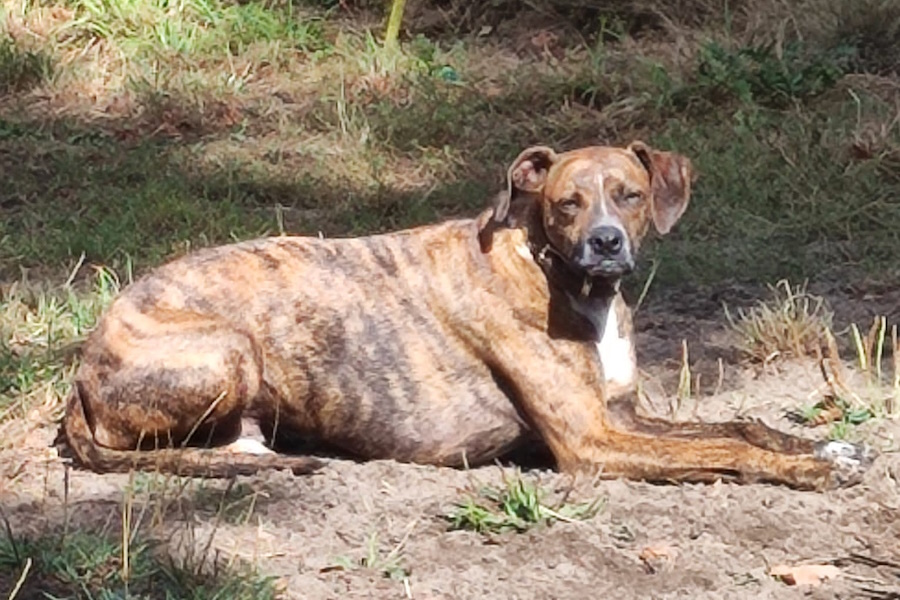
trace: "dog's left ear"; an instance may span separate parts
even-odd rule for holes
[[[558,155],[553,149],[543,146],[533,146],[520,153],[508,170],[507,177],[507,190],[505,194],[499,196],[495,205],[493,216],[494,220],[500,222],[505,222],[508,216],[510,204],[517,190],[529,193],[536,193],[540,191],[545,183],[551,166],[557,161]]]
[[[628,149],[634,153],[649,173],[651,182],[652,204],[652,214],[654,225],[660,234],[668,233],[687,208],[691,191],[692,166],[689,159],[679,154],[656,151],[642,142],[636,141],[629,145]]]

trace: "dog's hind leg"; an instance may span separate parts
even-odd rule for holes
[[[220,446],[240,437],[242,418],[246,410],[256,399],[262,387],[263,357],[253,338],[222,323],[189,323],[177,328],[123,326],[121,322],[113,321],[98,331],[76,376],[75,387],[67,405],[64,427],[69,444],[82,464],[98,471],[123,471],[131,468],[173,471],[183,474],[219,476],[253,472],[265,468],[284,468],[299,472],[311,471],[319,463],[307,458],[259,454],[239,445],[230,451],[197,449],[196,446]]]

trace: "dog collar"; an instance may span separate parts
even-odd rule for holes
[[[569,260],[551,245],[547,243],[540,247],[529,243],[533,255],[536,261],[541,267],[549,281],[555,281],[564,288],[567,292],[576,291],[580,297],[588,297],[594,286],[595,278],[583,272],[571,264]]]

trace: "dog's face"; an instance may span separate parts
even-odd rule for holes
[[[532,147],[520,154],[508,171],[509,193],[495,210],[495,219],[505,220],[510,201],[517,202],[521,198],[539,203],[545,234],[553,248],[573,266],[592,276],[616,279],[633,269],[636,252],[651,223],[662,234],[667,233],[686,209],[690,197],[691,167],[689,160],[677,154],[656,151],[640,142],[634,142],[626,148],[590,147],[559,154],[546,147]]]

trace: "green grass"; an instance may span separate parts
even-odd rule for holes
[[[104,526],[84,526],[80,520],[87,514],[108,514],[109,506],[88,501],[70,505],[66,494],[65,519],[56,525],[42,514],[22,525],[21,519],[16,526],[0,508],[0,588],[9,593],[19,581],[21,586],[19,598],[41,598],[215,600],[273,599],[281,596],[281,590],[275,578],[259,573],[257,566],[232,556],[222,555],[214,542],[219,529],[234,524],[245,525],[253,514],[259,492],[247,484],[229,481],[208,481],[151,473],[131,473],[118,498],[118,518],[108,519]],[[199,523],[209,523],[213,528],[198,536],[196,528]]]
[[[219,243],[264,233],[266,224],[274,225],[274,211],[268,214],[253,211],[253,201],[242,194],[224,172],[217,181],[197,182],[169,156],[151,143],[124,150],[111,143],[106,136],[80,136],[80,132],[61,127],[55,132],[26,132],[0,122],[0,130],[7,133],[8,166],[19,165],[20,175],[7,187],[6,198],[13,198],[10,217],[0,224],[0,264],[13,268],[17,265],[52,265],[57,268],[71,263],[84,253],[88,261],[121,266],[131,257],[157,262],[187,244]]]
[[[117,266],[130,256],[140,270],[186,248],[277,232],[282,225],[299,233],[356,234],[407,226],[479,209],[499,187],[504,165],[527,143],[546,142],[563,147],[605,139],[623,144],[635,136],[691,156],[699,174],[692,206],[673,237],[644,254],[660,263],[659,282],[668,285],[680,281],[714,284],[734,278],[759,281],[813,277],[849,267],[877,274],[890,268],[899,233],[884,225],[900,216],[894,198],[900,190],[895,162],[900,135],[896,126],[884,128],[871,157],[855,160],[852,152],[867,123],[891,124],[893,104],[861,87],[835,88],[837,78],[851,67],[831,48],[814,52],[791,45],[780,57],[771,45],[728,47],[712,41],[701,47],[690,69],[665,81],[653,80],[653,56],[633,58],[617,54],[614,45],[587,48],[588,60],[554,69],[525,62],[499,75],[472,64],[465,51],[419,38],[402,59],[388,57],[369,36],[346,32],[327,55],[317,55],[308,66],[325,76],[313,89],[296,89],[300,69],[281,72],[267,83],[292,95],[312,94],[307,106],[273,106],[251,89],[223,88],[217,55],[198,46],[184,51],[212,62],[163,63],[176,74],[164,81],[136,83],[145,119],[104,127],[71,119],[35,123],[16,115],[0,116],[0,161],[19,168],[0,196],[10,215],[0,226],[0,258],[7,274],[22,266],[63,269],[84,251],[88,261]],[[99,16],[77,3],[78,21],[110,23],[96,28],[117,40],[139,38],[156,48],[164,45],[112,5]],[[180,18],[199,23],[204,10],[188,4]],[[497,82],[497,95],[481,93],[485,76]],[[154,137],[141,134],[161,128],[172,135]],[[226,14],[238,7],[220,6],[212,12]],[[288,33],[273,31],[275,39],[287,41]],[[251,57],[253,51],[239,48],[236,55]],[[594,109],[566,110],[566,104]]]
[[[77,291],[71,284],[52,290],[33,289],[26,285],[15,285],[4,291],[0,289],[0,412],[5,417],[23,414],[31,403],[45,401],[47,394],[60,398],[68,388],[68,376],[75,347],[93,327],[99,315],[119,290],[120,283],[112,272],[102,268],[95,271],[92,289]],[[0,448],[14,440],[0,442]]]
[[[711,39],[700,46],[692,81],[686,85],[679,86],[670,99],[681,108],[701,100],[720,103],[735,99],[746,105],[782,109],[819,95],[830,89],[850,70],[851,58],[855,53],[852,46],[844,46],[810,51],[807,46],[798,41],[791,42],[778,49],[775,41],[729,48]]]
[[[502,486],[482,486],[456,505],[445,516],[451,530],[470,530],[481,533],[523,532],[538,526],[546,526],[558,521],[572,522],[593,518],[603,507],[605,502],[601,497],[587,503],[568,503],[565,498],[552,506],[545,502],[548,492],[536,483],[526,478],[517,471],[510,475],[505,474]]]
[[[0,29],[0,93],[11,93],[24,91],[51,78],[53,71],[53,63],[51,57],[44,52],[20,48],[12,39],[3,35],[4,30]]]
[[[805,406],[791,416],[800,422],[809,425],[818,425],[825,416],[826,411],[831,412],[828,416],[828,439],[835,440],[844,440],[857,437],[855,430],[856,427],[885,414],[878,415],[869,407],[850,402],[842,398],[835,398],[828,403],[821,401],[811,405]],[[837,410],[833,412],[829,410],[833,405]]]
[[[849,157],[854,133],[854,110],[868,118],[886,118],[887,108],[876,101],[856,106],[849,93],[844,100],[813,109],[801,108],[788,112],[774,112],[758,108],[739,108],[715,122],[673,123],[658,139],[663,146],[675,147],[693,158],[699,174],[692,205],[672,240],[666,240],[659,251],[664,258],[662,280],[722,281],[734,278],[752,281],[773,281],[781,278],[825,280],[830,274],[853,269],[874,274],[892,270],[890,255],[898,242],[898,233],[884,227],[885,219],[900,219],[900,208],[892,199],[900,190],[900,181],[883,170],[880,160],[856,161]],[[891,132],[891,143],[897,143],[897,132]]]
[[[167,54],[214,56],[224,54],[238,55],[260,42],[277,42],[287,48],[308,51],[320,49],[323,45],[319,20],[294,11],[291,2],[284,6],[258,2],[235,4],[213,0],[188,0],[180,3],[167,0],[70,0],[64,4],[74,12],[73,19],[58,33],[64,41],[110,40],[135,58],[142,59],[158,58]]]
[[[338,569],[348,571],[363,570],[370,571],[386,578],[401,581],[409,578],[410,570],[405,564],[405,557],[403,553],[405,539],[391,549],[386,552],[381,548],[377,533],[373,532],[367,537],[364,550],[358,557],[342,556],[335,558],[333,567],[327,570]]]
[[[280,595],[273,579],[241,567],[202,573],[185,564],[180,564],[158,550],[159,543],[152,540],[134,539],[129,542],[127,554],[123,552],[122,542],[113,535],[83,531],[59,535],[46,535],[32,538],[16,536],[10,529],[0,539],[0,572],[5,574],[0,579],[11,591],[18,580],[22,581],[22,597],[115,599],[119,598],[180,600],[273,599]]]

